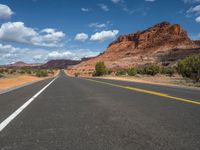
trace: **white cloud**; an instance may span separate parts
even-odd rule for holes
[[[200,16],[196,18],[195,21],[198,23],[200,23]]]
[[[103,4],[99,4],[99,6],[102,10],[106,12],[110,10],[109,9],[107,5]]]
[[[85,12],[89,12],[91,10],[88,8],[81,8],[81,11]]]
[[[184,3],[195,3],[200,2],[200,0],[183,0]]]
[[[91,36],[90,40],[95,41],[103,41],[107,39],[112,39],[116,37],[116,35],[120,32],[117,30],[112,30],[108,31],[104,31],[98,32],[94,34]]]
[[[0,39],[1,41],[5,41],[14,42],[23,43],[41,46],[56,47],[63,46],[59,43],[65,36],[65,34],[61,31],[56,31],[55,29],[47,28],[40,31],[39,32],[32,28],[28,27],[25,26],[23,22],[9,22],[1,25],[0,30]]]
[[[198,6],[192,7],[186,12],[189,13],[198,13],[196,14],[200,13],[200,5],[196,5]]]
[[[97,23],[93,23],[89,24],[89,27],[101,28],[105,28],[106,26],[106,24],[104,23],[100,24],[96,22]]]
[[[84,41],[88,39],[88,35],[84,33],[78,33],[77,35],[76,33],[75,40],[80,41]]]
[[[123,0],[111,0],[114,4],[115,2],[115,4],[120,2],[121,1]]]
[[[61,31],[56,31],[55,29],[47,28],[45,29],[44,29],[36,36],[35,36],[31,39],[31,43],[34,45],[43,46],[47,46],[51,47],[55,46],[62,47],[62,44],[59,44],[59,41],[65,37],[65,34]]]
[[[15,47],[11,45],[6,45],[0,44],[0,54],[1,58],[0,61],[0,65],[3,64],[8,64],[13,63],[19,61],[23,61],[29,63],[44,63],[49,60],[56,59],[64,59],[79,60],[84,57],[90,57],[98,55],[99,53],[98,51],[94,51],[87,49],[74,49],[64,50],[66,49],[60,50],[56,50],[50,51],[46,49],[41,49],[33,48],[35,49],[27,48],[23,48]]]
[[[5,18],[10,18],[12,14],[13,15],[14,14],[10,8],[11,7],[9,7],[6,5],[0,4],[0,18],[7,19]]]
[[[87,49],[80,49],[78,50],[71,50],[57,51],[53,51],[47,54],[47,56],[46,60],[64,59],[79,60],[82,58],[87,57],[91,57],[95,56],[99,54],[99,52],[95,52]]]

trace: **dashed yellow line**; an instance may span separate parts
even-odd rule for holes
[[[194,104],[199,105],[200,105],[200,102],[196,101],[183,98],[181,98],[174,96],[169,95],[169,94],[157,92],[143,89],[132,87],[128,86],[124,86],[116,84],[109,83],[107,82],[99,81],[91,79],[86,79],[86,80],[94,82],[108,85],[112,86],[126,89],[139,92],[145,93],[158,96],[167,98],[171,99],[185,102]]]

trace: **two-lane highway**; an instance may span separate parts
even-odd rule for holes
[[[68,77],[61,71],[60,75],[55,79],[50,79],[38,82],[28,86],[6,93],[0,95],[0,127],[5,120],[10,118],[6,125],[0,132],[0,150],[92,150],[135,150],[142,149],[155,150],[159,149],[170,150],[200,150],[200,91],[181,88],[174,88],[170,87],[127,82],[98,79],[89,79]],[[33,100],[24,107],[21,107],[29,100]],[[14,117],[9,117],[14,114]],[[20,109],[22,111],[15,111]]]

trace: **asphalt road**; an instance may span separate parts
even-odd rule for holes
[[[49,86],[44,89],[43,88],[53,80],[51,79],[42,81],[0,95],[0,128],[5,122],[8,124],[0,131],[0,150],[200,150],[200,91],[188,89],[128,82],[97,79],[89,79],[67,77],[62,71],[59,76]],[[22,105],[30,99],[32,100],[21,112],[17,111]],[[17,115],[10,117],[14,111]],[[42,92],[35,96],[42,88]],[[6,122],[7,119],[11,121]]]

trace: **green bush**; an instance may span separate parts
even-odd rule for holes
[[[195,55],[189,56],[182,60],[178,62],[177,67],[177,72],[183,76],[184,77],[190,78],[191,79],[195,81],[195,82],[199,82],[200,80],[200,53],[199,55]]]
[[[108,76],[109,75],[113,72],[111,69],[108,69],[107,72]]]
[[[25,73],[30,74],[32,74],[32,71],[29,69],[25,69]]]
[[[4,69],[2,68],[0,68],[0,74],[3,74],[4,73]]]
[[[118,71],[117,69],[116,76],[121,76],[126,75],[127,71],[126,73],[126,70],[122,69],[119,69]]]
[[[36,72],[36,76],[39,77],[47,77],[48,75],[48,71],[46,70],[37,70]]]
[[[12,74],[16,73],[16,69],[9,69],[9,72],[7,73]]]
[[[176,72],[175,68],[171,67],[163,67],[162,69],[161,67],[161,72],[159,73],[171,76],[173,76]]]
[[[134,68],[129,68],[127,72],[129,76],[135,76],[137,74],[137,70]]]
[[[26,72],[24,69],[20,69],[19,71],[18,69],[18,73],[23,74],[27,73]]]
[[[159,73],[160,71],[160,67],[154,64],[151,64],[147,65],[139,69],[138,68],[138,73],[141,74],[152,75],[153,76]]]
[[[93,76],[102,76],[106,74],[107,70],[105,65],[104,62],[97,62],[95,66],[95,72],[94,70]]]
[[[77,77],[81,74],[77,72],[73,75],[76,77]]]

